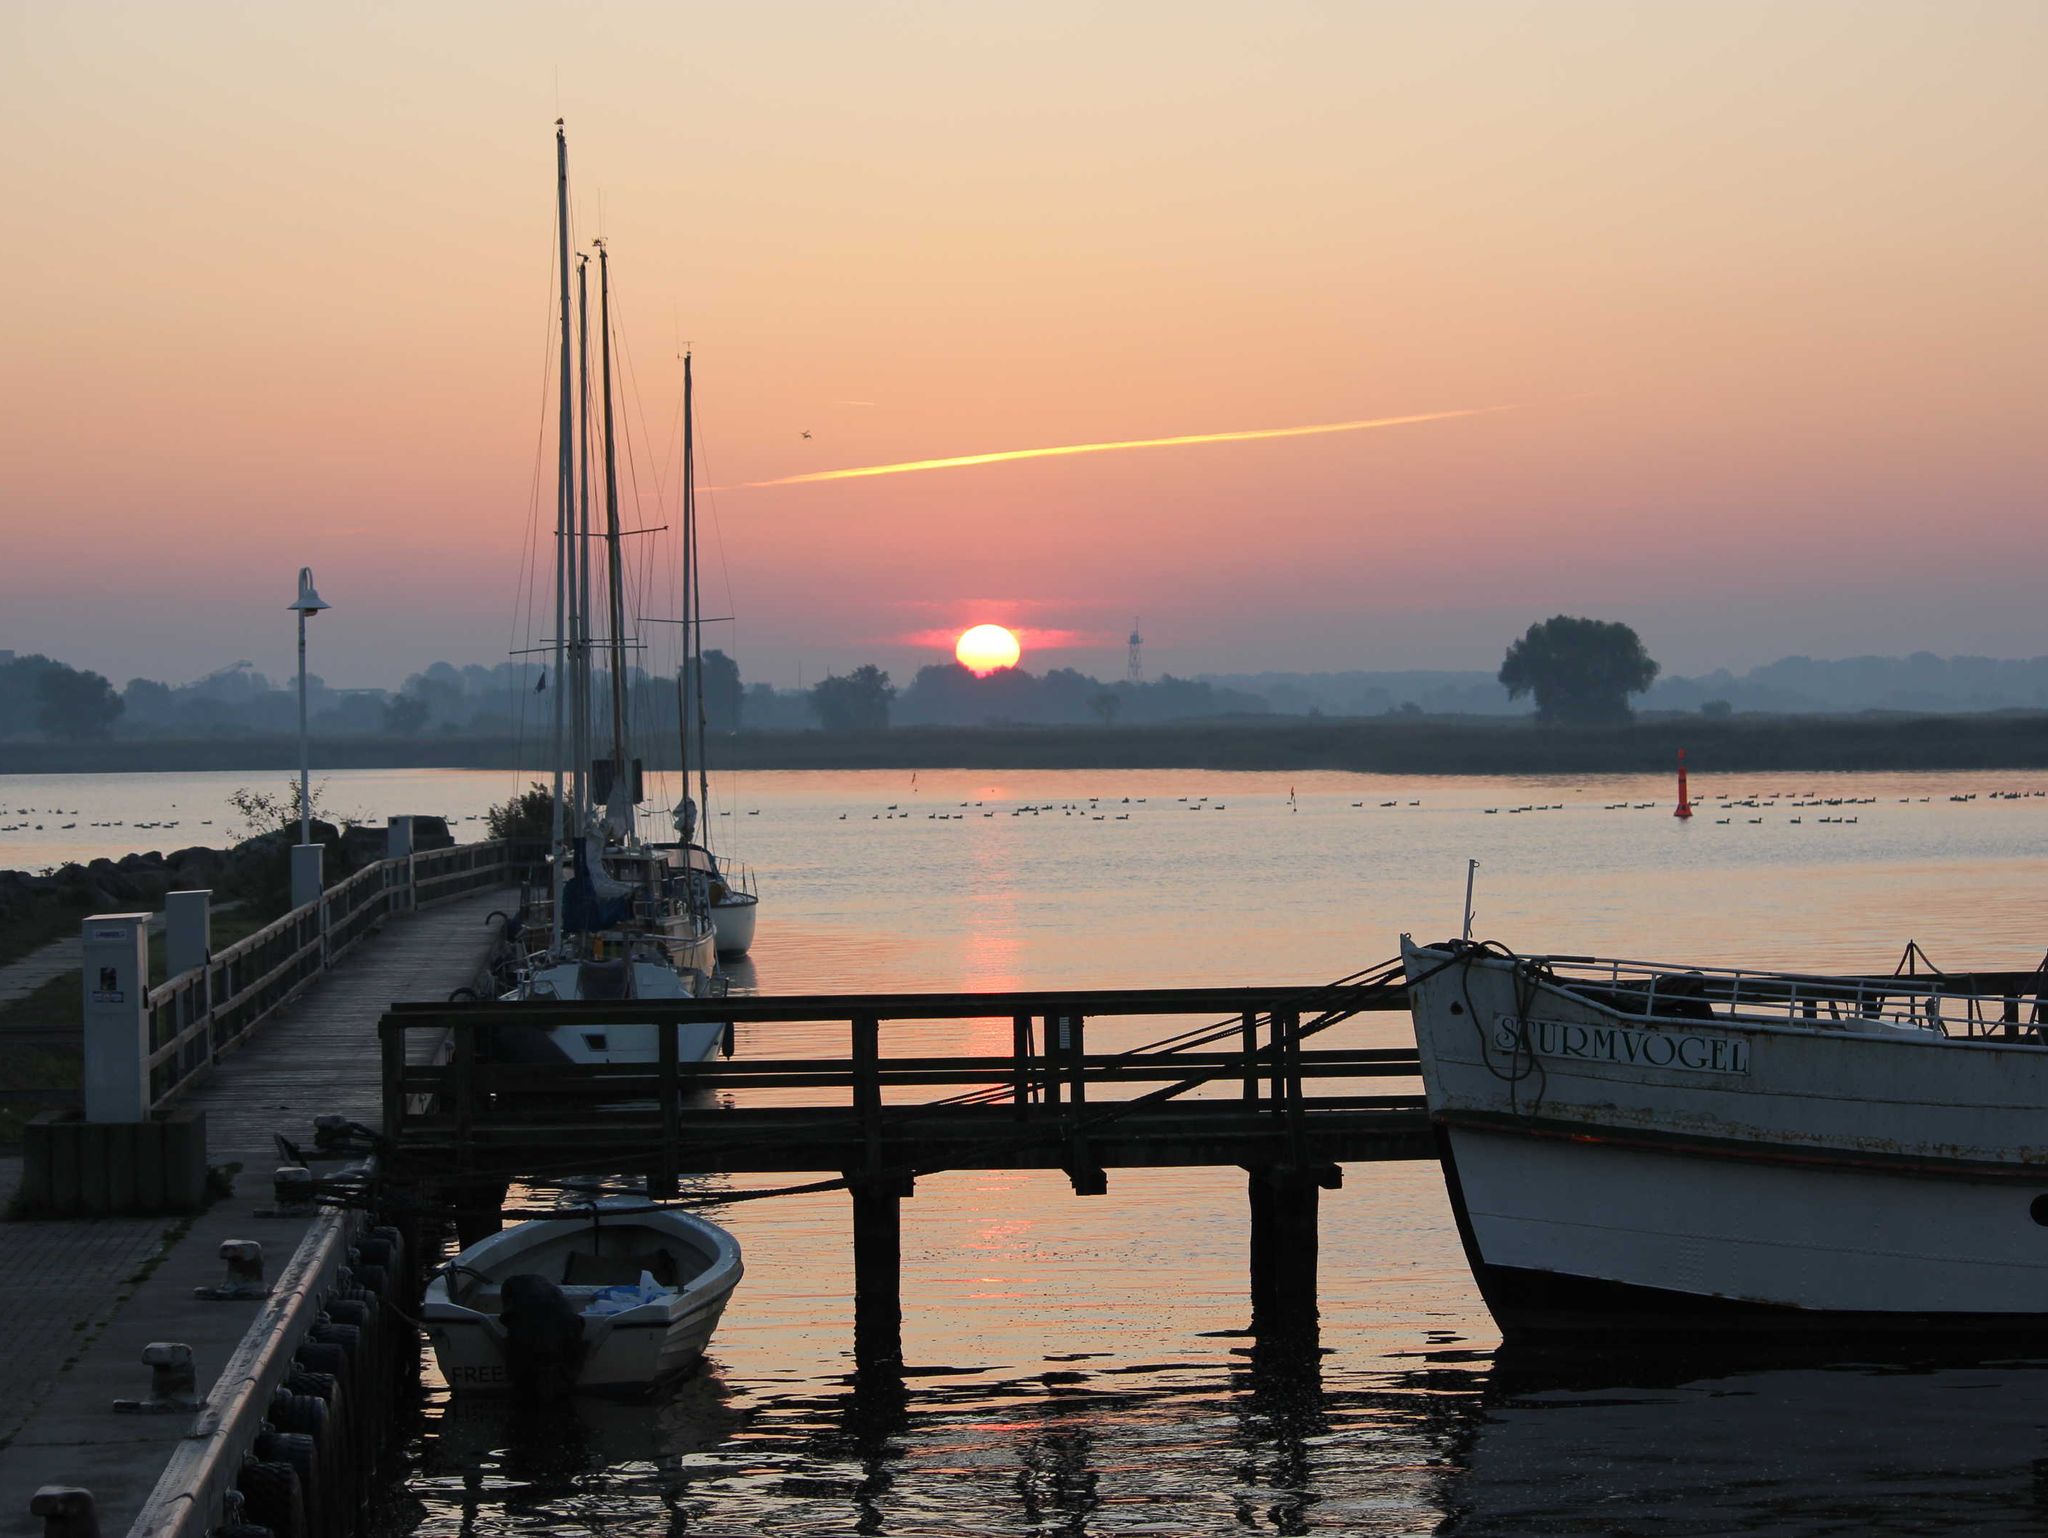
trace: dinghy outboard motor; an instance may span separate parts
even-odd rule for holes
[[[514,1390],[521,1398],[552,1399],[568,1396],[577,1380],[586,1350],[582,1320],[559,1286],[541,1275],[528,1273],[509,1276],[502,1285],[502,1321],[505,1332],[504,1354]]]

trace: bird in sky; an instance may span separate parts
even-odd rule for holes
[[[802,439],[807,440],[812,439],[813,435],[810,430],[802,430],[801,435]]]

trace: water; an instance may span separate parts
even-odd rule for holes
[[[1433,1165],[1354,1166],[1322,1203],[1321,1356],[1270,1354],[1248,1337],[1244,1177],[1228,1171],[1111,1172],[1108,1195],[1078,1199],[1060,1174],[968,1172],[922,1179],[904,1214],[905,1379],[858,1382],[852,1373],[847,1204],[840,1193],[712,1207],[744,1244],[748,1272],[703,1371],[661,1407],[580,1406],[534,1421],[450,1400],[436,1385],[389,1526],[422,1535],[528,1532],[1086,1534],[1289,1532],[1515,1534],[2048,1532],[2048,1378],[2035,1363],[1947,1366],[1822,1363],[1760,1371],[1712,1360],[1658,1370],[1508,1362],[1469,1278]],[[1701,963],[1886,969],[1911,936],[1941,965],[2032,966],[2047,945],[2048,800],[2033,776],[1702,776],[1700,815],[1678,824],[1662,778],[1478,780],[1295,774],[902,772],[746,775],[714,804],[713,837],[761,873],[761,938],[738,983],[767,991],[1318,981],[1389,957],[1402,930],[1438,939],[1459,929],[1467,857],[1479,858],[1476,932],[1523,950],[1589,951]],[[176,815],[264,776],[180,775],[0,779],[0,807],[70,807],[81,827],[32,846],[40,862],[135,848],[133,837],[83,823]],[[372,817],[420,811],[474,818],[521,783],[506,773],[389,771],[328,775],[328,804]],[[740,1045],[759,1056],[839,1046],[819,1029]],[[0,864],[28,864],[30,846],[4,834]],[[1717,791],[1777,805],[1723,809]],[[1793,809],[1816,796],[1864,804]]]

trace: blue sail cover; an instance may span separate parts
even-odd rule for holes
[[[600,897],[591,873],[595,861],[589,843],[579,844],[575,871],[564,884],[562,895],[564,933],[583,933],[617,927],[631,919],[633,908],[633,894],[631,890]],[[607,880],[607,887],[618,884]]]

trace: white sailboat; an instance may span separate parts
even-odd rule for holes
[[[2008,1344],[2048,1335],[2048,1049],[2043,1037],[2045,972],[1847,977],[1678,967],[1579,957],[1517,957],[1466,942],[1421,947],[1402,939],[1425,1088],[1453,1209],[1479,1287],[1505,1335],[1695,1336],[1703,1333],[1984,1334]]]
[[[577,263],[579,327],[571,329],[566,136],[558,121],[557,146],[561,345],[555,589],[556,606],[552,860],[545,948],[514,963],[501,996],[506,1001],[702,998],[723,993],[716,968],[716,932],[701,894],[636,834],[635,809],[641,798],[639,764],[628,755],[626,640],[611,383],[608,254],[599,242],[607,624],[611,756],[593,759],[592,570],[588,315],[587,259]],[[498,1051],[510,1060],[651,1063],[659,1058],[655,1027],[537,1026],[498,1033]],[[726,1036],[721,1023],[675,1027],[682,1062],[711,1057]],[[571,394],[571,337],[581,334],[581,418]]]
[[[751,870],[719,859],[710,848],[708,824],[699,833],[698,808],[709,809],[708,716],[705,699],[702,637],[701,564],[698,558],[694,466],[694,395],[692,358],[684,356],[682,545],[685,660],[678,678],[679,729],[683,793],[673,815],[679,842],[659,846],[670,866],[700,899],[714,926],[716,955],[734,959],[746,955],[754,942],[759,900]],[[699,799],[693,802],[688,789],[693,761],[697,772]]]

